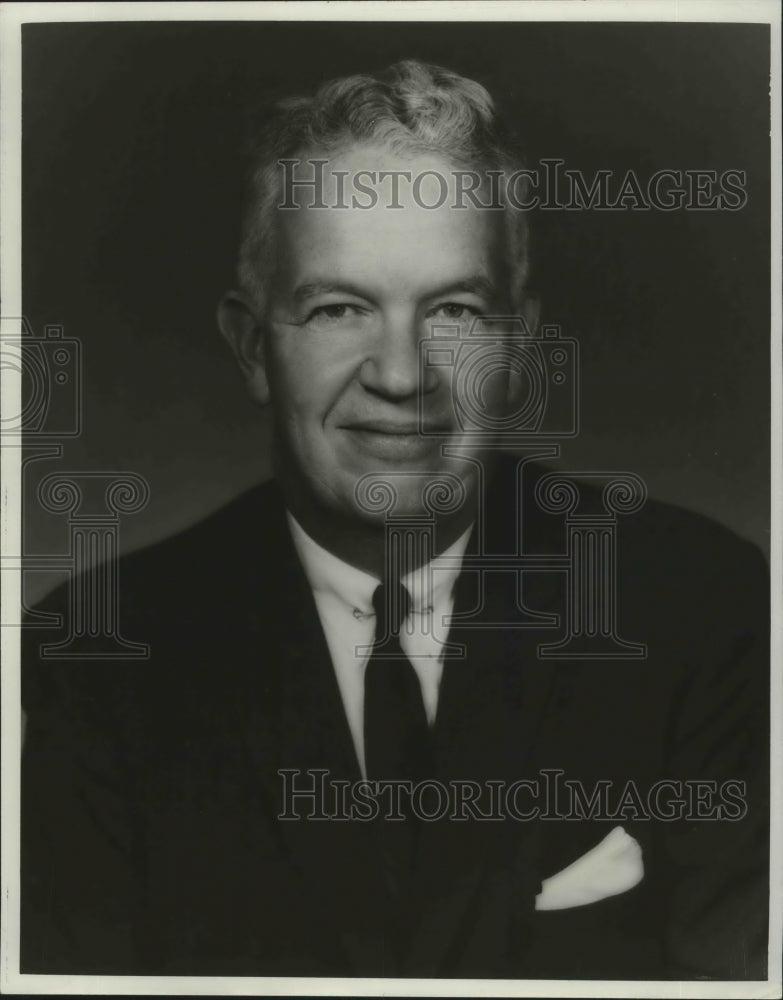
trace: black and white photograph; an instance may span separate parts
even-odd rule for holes
[[[2,991],[12,993],[770,997],[781,996],[781,419],[780,8],[769,2],[548,3],[7,3],[2,5],[2,587],[3,834]]]

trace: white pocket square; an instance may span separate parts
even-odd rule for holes
[[[622,826],[617,826],[596,846],[566,868],[542,882],[542,890],[536,898],[535,910],[555,910],[586,905],[629,890],[642,880],[644,873],[641,848],[636,840],[625,832]]]

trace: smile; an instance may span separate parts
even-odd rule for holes
[[[399,459],[414,458],[429,454],[440,442],[432,436],[447,437],[452,429],[443,427],[428,427],[421,428],[417,422],[368,421],[346,426],[342,428],[350,437],[357,449],[378,458]]]
[[[422,434],[428,436],[437,434],[444,435],[451,433],[452,429],[448,422],[436,423],[431,420],[423,423],[419,420],[414,418],[400,419],[377,418],[356,421],[343,425],[344,429],[387,435],[409,435]]]

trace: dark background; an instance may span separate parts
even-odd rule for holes
[[[645,478],[651,495],[708,514],[767,549],[769,525],[769,27],[762,25],[657,24],[243,23],[130,23],[26,25],[23,30],[23,271],[25,313],[36,334],[52,322],[83,343],[84,419],[82,436],[66,443],[62,462],[33,462],[27,473],[27,553],[63,553],[68,546],[65,520],[42,512],[33,492],[38,479],[53,470],[127,470],[142,474],[152,486],[149,506],[122,522],[125,552],[183,528],[269,473],[265,418],[246,401],[239,375],[215,327],[215,304],[232,279],[238,220],[237,156],[243,107],[269,92],[302,92],[335,75],[379,69],[407,56],[440,63],[485,84],[523,134],[531,165],[550,155],[590,176],[596,169],[635,170],[643,181],[657,169],[746,169],[748,202],[740,212],[532,212],[535,287],[543,301],[543,318],[581,341],[581,435],[563,446],[560,468],[630,470]],[[52,583],[46,574],[30,573],[28,600]]]

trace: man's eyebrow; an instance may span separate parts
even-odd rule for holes
[[[427,298],[439,298],[450,293],[459,292],[472,293],[491,301],[496,297],[497,289],[491,280],[483,275],[478,274],[454,281],[450,281],[428,293]]]
[[[491,301],[496,297],[497,291],[492,281],[484,275],[476,274],[455,280],[451,280],[426,291],[421,297],[430,300],[459,292],[474,294]],[[298,285],[293,292],[294,301],[302,302],[319,295],[330,294],[347,294],[367,300],[372,298],[372,294],[367,290],[349,281],[312,281]]]
[[[367,292],[349,282],[322,282],[305,283],[296,287],[293,292],[293,298],[297,301],[304,301],[319,295],[331,293],[340,293],[349,294],[359,298],[368,298]]]

